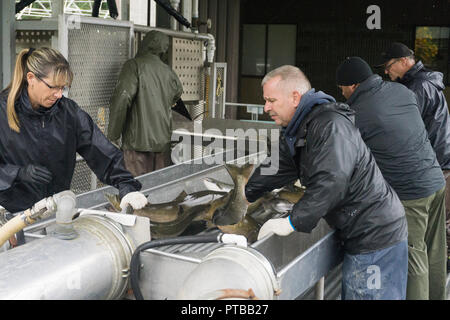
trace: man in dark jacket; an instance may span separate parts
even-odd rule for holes
[[[323,216],[329,225],[337,230],[345,251],[343,266],[342,299],[404,299],[406,294],[407,262],[407,226],[403,207],[393,189],[386,183],[371,154],[353,123],[353,112],[344,104],[335,102],[334,98],[320,91],[315,93],[303,72],[294,66],[282,66],[268,73],[262,82],[265,104],[265,110],[277,124],[283,126],[279,142],[279,153],[278,172],[274,175],[264,175],[263,170],[267,167],[275,164],[264,163],[257,168],[249,180],[245,192],[248,201],[253,202],[265,193],[299,179],[306,190],[301,200],[296,204],[288,217],[268,220],[262,227],[258,236],[259,240],[271,232],[283,236],[288,235],[294,231],[311,232]],[[371,269],[375,264],[379,269],[378,285],[370,285]]]
[[[355,111],[355,124],[359,129],[361,136],[371,151],[384,177],[394,189],[404,205],[408,224],[409,264],[407,299],[445,299],[445,283],[446,279],[445,264],[446,257],[445,246],[445,181],[434,151],[428,139],[427,131],[421,118],[414,93],[401,84],[383,81],[379,75],[373,74],[368,64],[360,57],[349,57],[337,68],[336,77],[349,106]]]
[[[161,56],[168,51],[169,43],[169,37],[164,33],[154,30],[147,33],[135,58],[128,60],[123,66],[118,83],[111,99],[108,132],[108,137],[112,142],[121,139],[126,168],[135,176],[163,168],[171,164],[171,150],[170,146],[172,131],[172,107],[182,95],[183,91],[181,82],[173,70],[161,60]]]
[[[443,74],[424,67],[421,61],[416,62],[414,56],[414,52],[405,45],[395,41],[386,51],[382,53],[384,72],[389,75],[390,79],[403,84],[415,93],[418,99],[419,109],[426,128],[428,132],[429,139],[435,151],[439,163],[444,173],[446,181],[446,198],[447,242],[448,250],[447,271],[450,271],[450,172],[450,120],[448,106],[443,91],[445,87],[443,83]]]

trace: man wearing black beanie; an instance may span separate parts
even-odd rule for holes
[[[408,223],[408,241],[409,251],[407,299],[445,299],[446,270],[445,203],[445,181],[422,120],[414,93],[401,84],[383,81],[379,75],[373,74],[368,64],[360,57],[351,57],[344,60],[336,72],[336,81],[347,101],[346,103],[355,111],[355,124],[358,128],[364,141],[370,149],[384,177],[397,193],[404,207]]]

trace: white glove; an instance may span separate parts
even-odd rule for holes
[[[273,219],[268,220],[260,229],[257,240],[258,239],[259,240],[271,233],[274,233],[281,236],[286,236],[295,231],[288,217],[285,218],[281,218]]]
[[[148,202],[147,197],[146,199],[145,195],[138,191],[134,191],[136,192],[131,192],[125,195],[122,199],[120,205],[123,211],[124,210],[128,204],[134,208],[135,210],[143,208]]]

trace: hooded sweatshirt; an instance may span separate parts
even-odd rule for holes
[[[286,128],[281,128],[284,135],[291,154],[293,157],[295,154],[295,145],[297,132],[300,125],[302,121],[311,110],[314,106],[318,105],[333,102],[337,102],[332,96],[328,95],[321,91],[316,92],[314,88],[303,94],[301,98],[300,102],[293,117]]]

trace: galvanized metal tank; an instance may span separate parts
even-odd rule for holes
[[[274,300],[279,291],[279,286],[271,263],[259,252],[251,248],[245,248],[234,246],[224,246],[213,251],[205,257],[202,261],[188,276],[184,282],[178,293],[177,299],[253,299]]]
[[[26,244],[1,254],[0,263],[0,299],[117,299],[124,295],[127,288],[129,264],[134,247],[134,243],[123,231],[120,225],[109,219],[98,216],[83,216],[76,219],[73,226],[78,235],[74,240],[64,240],[52,235]]]

